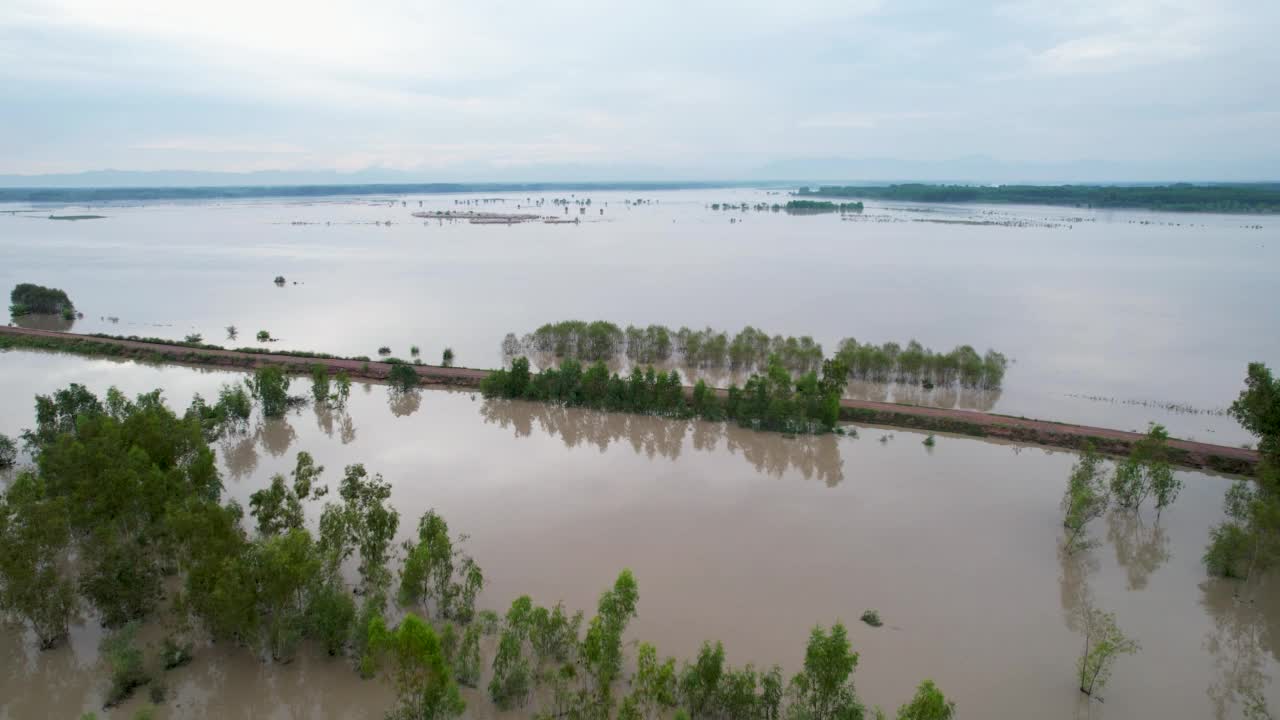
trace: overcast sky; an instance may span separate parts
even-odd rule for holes
[[[1013,0],[1009,1],[739,0],[730,3],[654,0],[621,4],[548,1],[253,1],[2,0],[0,12],[0,173],[58,173],[97,169],[302,170],[393,168],[445,175],[458,168],[505,168],[546,165],[653,166],[709,177],[727,177],[777,161],[820,158],[888,158],[925,162],[982,155],[1007,164],[1097,163],[1123,174],[1177,175],[1189,179],[1239,179],[1280,173],[1280,0]]]

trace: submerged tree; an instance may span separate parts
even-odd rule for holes
[[[328,370],[324,365],[318,364],[313,364],[311,370],[313,400],[317,407],[323,406],[328,403],[330,398],[330,379]]]
[[[380,621],[373,624],[368,644],[377,666],[382,667],[396,691],[397,705],[387,716],[396,720],[443,720],[460,716],[466,708],[444,654],[439,638],[430,625],[409,613],[394,630],[388,631]]]
[[[265,417],[282,417],[292,401],[288,393],[290,379],[279,366],[265,365],[256,369],[253,375],[245,381],[254,398],[261,403]]]
[[[956,706],[954,702],[947,700],[932,680],[926,679],[918,687],[916,693],[910,702],[900,707],[897,713],[897,720],[953,720],[956,715]]]
[[[1106,509],[1109,501],[1104,473],[1101,467],[1102,459],[1090,445],[1084,449],[1079,460],[1073,467],[1069,478],[1068,487],[1062,501],[1062,508],[1064,512],[1064,526],[1067,531],[1066,546],[1069,552],[1089,546],[1089,542],[1082,537],[1085,527],[1089,522],[1102,516]]]
[[[1249,366],[1245,389],[1231,407],[1231,414],[1247,429],[1259,436],[1258,448],[1262,456],[1253,481],[1237,480],[1227,494],[1224,505],[1228,520],[1214,528],[1204,558],[1208,570],[1213,574],[1250,580],[1280,561],[1280,380],[1273,379],[1270,370],[1262,363],[1253,363]]]
[[[1169,461],[1168,434],[1162,425],[1152,424],[1146,436],[1134,444],[1129,457],[1121,463],[1114,472],[1110,483],[1112,496],[1119,507],[1130,510],[1137,510],[1148,496],[1155,496],[1158,513],[1174,502],[1183,482],[1175,475]]]
[[[388,381],[393,389],[402,392],[407,392],[418,386],[419,382],[419,376],[412,366],[401,363],[397,363],[392,366],[388,376]]]
[[[1139,644],[1122,633],[1116,624],[1114,614],[1104,612],[1096,608],[1089,608],[1084,618],[1084,648],[1077,667],[1080,691],[1092,697],[1101,692],[1109,679],[1116,659],[1121,655],[1134,654],[1140,650]]]
[[[862,720],[866,710],[856,693],[851,676],[858,663],[858,654],[852,651],[845,627],[837,621],[828,632],[818,625],[812,630],[806,651],[803,671],[793,677],[789,690],[792,700],[788,713],[788,720]]]

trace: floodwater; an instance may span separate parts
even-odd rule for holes
[[[1230,480],[1181,470],[1186,488],[1162,518],[1114,515],[1090,526],[1096,549],[1062,558],[1060,500],[1073,454],[941,435],[931,450],[917,433],[862,427],[857,436],[790,439],[699,422],[682,423],[505,401],[489,403],[465,391],[421,391],[406,401],[379,384],[355,387],[346,413],[334,415],[307,406],[217,445],[228,495],[244,501],[274,473],[290,471],[298,450],[311,451],[333,484],[346,463],[362,462],[391,481],[404,536],[429,507],[442,512],[491,580],[479,603],[502,612],[517,594],[588,611],[624,566],[636,572],[641,600],[629,637],[654,642],[662,654],[691,659],[703,639],[723,640],[731,663],[799,669],[809,628],[843,619],[860,658],[855,677],[862,698],[893,711],[925,677],[935,679],[965,717],[1110,718],[1239,718],[1245,691],[1260,691],[1274,709],[1280,702],[1280,591],[1274,580],[1248,591],[1252,603],[1233,600],[1234,584],[1208,579],[1199,560]],[[378,718],[390,702],[390,690],[313,651],[286,667],[263,664],[242,649],[201,649],[192,665],[167,675],[171,698],[160,713],[167,717]],[[243,376],[228,372],[15,351],[0,354],[0,431],[11,435],[33,422],[32,395],[81,381],[100,394],[113,384],[130,394],[161,387],[173,407]],[[71,717],[99,706],[106,681],[95,654],[100,633],[90,622],[74,629],[70,645],[43,654],[12,628],[0,632],[0,718]],[[1083,643],[1072,622],[1085,599],[1115,614],[1120,627],[1143,645],[1139,655],[1120,658],[1103,703],[1083,701],[1074,684],[1074,665]],[[864,609],[877,609],[886,625],[876,630],[857,621]],[[487,703],[471,692],[470,717],[491,717]],[[307,382],[299,379],[292,391],[309,395]]]
[[[776,334],[813,335],[830,354],[843,336],[879,343],[915,339],[941,352],[960,344],[1000,350],[1013,359],[1002,393],[923,392],[916,388],[856,388],[855,396],[951,406],[1133,430],[1161,421],[1177,436],[1233,446],[1254,440],[1222,412],[1238,393],[1249,361],[1280,365],[1280,331],[1273,300],[1280,283],[1280,218],[1041,207],[935,206],[871,203],[860,220],[708,208],[711,203],[785,202],[787,196],[759,189],[576,193],[593,201],[585,213],[551,204],[556,194],[496,194],[503,202],[455,205],[478,195],[197,202],[38,208],[0,214],[0,288],[30,281],[64,288],[86,315],[72,330],[180,339],[190,332],[227,346],[252,345],[259,329],[281,339],[275,347],[372,356],[384,344],[406,359],[413,344],[433,363],[451,346],[461,366],[497,367],[503,335],[528,333],[543,323],[573,318],[737,331],[748,323]],[[420,210],[524,211],[539,197],[546,202],[537,212],[582,220],[580,224],[479,225],[412,218]],[[47,215],[90,212],[106,218],[54,223]],[[227,325],[239,328],[239,341],[226,340]]]

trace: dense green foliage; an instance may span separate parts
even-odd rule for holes
[[[1003,354],[990,349],[981,356],[971,346],[965,345],[946,353],[936,352],[911,339],[904,348],[893,341],[879,346],[871,344],[859,344],[855,339],[849,338],[841,341],[835,357],[847,366],[852,377],[873,382],[896,382],[922,385],[926,387],[942,387],[957,384],[971,388],[995,389],[1000,387],[1009,361]]]
[[[597,362],[584,370],[576,360],[567,359],[558,367],[532,375],[527,358],[519,357],[513,360],[511,369],[492,372],[480,385],[485,397],[519,398],[616,411],[624,411],[676,417],[701,417],[711,420],[732,420],[749,427],[795,433],[833,431],[839,416],[839,400],[844,391],[847,374],[838,362],[824,361],[822,376],[811,371],[794,380],[776,357],[770,359],[765,375],[752,375],[743,387],[731,386],[723,402],[703,384],[696,386],[691,398],[686,399],[677,371],[665,373],[634,367],[627,379],[609,371],[603,362]]]
[[[1280,378],[1273,378],[1271,371],[1262,363],[1250,363],[1247,370],[1245,388],[1230,407],[1230,414],[1246,429],[1259,438],[1258,449],[1262,455],[1273,458],[1280,457]]]
[[[823,186],[814,190],[803,186],[796,194],[803,196],[876,199],[919,202],[963,203],[967,202],[1053,205],[1101,208],[1139,208],[1170,211],[1245,212],[1280,212],[1280,185],[1266,184],[1195,185],[1180,183],[1166,186],[1120,186],[1074,185],[1048,186],[1022,185],[985,186],[910,184],[883,186]]]
[[[1254,480],[1238,479],[1227,493],[1224,507],[1228,519],[1212,530],[1210,543],[1203,559],[1212,574],[1249,580],[1280,562],[1280,381],[1273,378],[1270,370],[1262,363],[1250,363],[1245,388],[1231,407],[1231,414],[1244,427],[1259,437],[1258,447],[1262,458]]]
[[[376,623],[369,642],[370,648],[378,663],[383,666],[396,691],[397,705],[387,718],[397,720],[443,720],[461,715],[465,705],[446,659],[440,640],[432,627],[412,614],[408,614],[394,630],[388,630],[380,623]]]
[[[0,432],[0,469],[10,468],[15,464],[17,456],[17,447],[15,441]]]
[[[64,316],[71,316],[74,312],[74,306],[65,292],[59,289],[45,287],[29,283],[22,283],[15,286],[11,293],[10,313],[14,316],[20,316],[32,313],[51,314],[60,314]]]

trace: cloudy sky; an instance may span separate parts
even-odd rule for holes
[[[398,169],[432,177],[548,166],[655,168],[686,176],[731,177],[808,160],[890,158],[923,167],[975,157],[1012,167],[1092,168],[1098,180],[1115,174],[1133,179],[1247,179],[1280,176],[1280,5],[1276,0],[903,0],[763,0],[601,3],[392,0],[281,2],[272,1],[2,0],[0,15],[0,173],[63,173],[106,168],[233,171]]]

